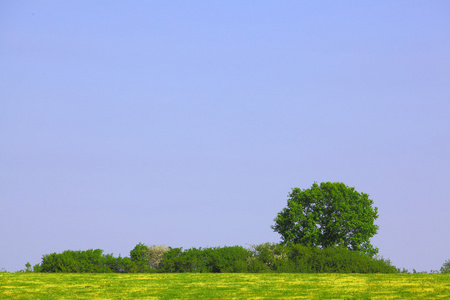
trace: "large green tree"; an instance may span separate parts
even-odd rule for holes
[[[373,223],[378,217],[378,208],[373,206],[373,202],[367,194],[358,192],[353,188],[339,182],[325,182],[320,184],[315,183],[308,189],[293,188],[289,196],[286,207],[274,219],[275,225],[271,226],[273,230],[281,235],[283,244],[300,244],[325,248],[331,246],[341,246],[373,256],[379,250],[370,244],[370,238],[377,234],[378,226]]]

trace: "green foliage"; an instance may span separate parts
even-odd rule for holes
[[[248,267],[248,272],[251,273],[267,273],[271,272],[270,268],[261,261],[256,259],[252,260],[249,260]]]
[[[302,245],[296,245],[291,247],[295,248],[290,259],[296,262],[297,271],[301,271],[301,268],[306,268],[305,272],[318,273],[398,273],[399,271],[396,267],[392,266],[389,260],[385,260],[382,258],[376,258],[368,256],[360,252],[350,250],[342,246],[322,248],[308,248]]]
[[[288,254],[289,260],[292,264],[290,269],[289,269],[284,272],[313,273],[315,269],[311,265],[316,261],[313,258],[314,252],[312,247],[305,246],[300,244],[292,244],[288,246],[289,251]]]
[[[288,251],[287,247],[285,247],[279,244],[271,243],[266,243],[258,245],[253,245],[250,247],[252,254],[249,263],[251,267],[251,271],[255,273],[284,270],[280,272],[286,272],[284,271],[288,266],[288,257],[287,255]]]
[[[221,273],[240,273],[247,272],[247,261],[251,254],[249,250],[244,248],[240,246],[230,246],[232,247],[213,248],[212,255],[213,253],[212,264],[212,272]]]
[[[72,251],[68,250],[61,253],[53,253],[43,256],[42,263],[31,267],[30,263],[25,264],[26,268],[20,272],[88,273],[152,273],[156,272],[167,273],[267,273],[275,272],[280,273],[397,273],[401,271],[392,265],[389,260],[369,256],[357,251],[350,250],[343,246],[322,248],[297,244],[282,245],[284,244],[267,243],[251,246],[249,250],[240,246],[207,248],[192,248],[184,250],[180,248],[167,248],[163,246],[154,246],[148,247],[140,243],[130,252],[130,257],[115,257],[111,254],[103,254],[103,250]]]
[[[283,244],[299,244],[324,248],[328,247],[341,246],[373,256],[377,253],[378,249],[372,246],[369,241],[377,232],[378,226],[373,223],[378,217],[378,212],[372,201],[367,194],[358,192],[354,189],[338,182],[326,182],[319,185],[315,182],[311,188],[302,190],[298,188],[292,189],[287,202],[287,207],[280,211],[274,221],[273,230],[281,235]]]
[[[309,246],[305,246],[300,244],[281,245],[265,243],[260,245],[252,246],[253,250],[253,255],[249,263],[249,271],[257,273],[267,272],[290,273],[399,273],[398,269],[391,265],[390,261],[379,258],[370,257],[359,252],[350,250],[342,246],[322,248]]]
[[[24,269],[18,272],[30,273],[31,272],[41,272],[42,267],[41,266],[40,264],[37,264],[32,267],[30,263],[28,261],[25,265],[25,269]]]
[[[154,272],[161,268],[161,264],[163,259],[165,255],[169,250],[169,248],[165,246],[161,245],[155,245],[147,246],[142,243],[136,245],[134,249],[130,251],[130,257],[132,261],[136,264],[138,268],[138,272]]]
[[[200,273],[266,273],[270,272],[287,273],[399,273],[398,269],[391,265],[390,261],[381,258],[371,257],[360,252],[350,250],[342,246],[322,248],[297,244],[282,245],[278,244],[265,243],[260,245],[253,245],[250,250],[239,246],[218,248],[193,248],[185,250],[181,248],[170,248],[164,257],[160,271],[170,273],[183,273],[187,272]]]
[[[42,268],[40,264],[37,264],[33,266],[33,272],[42,272]]]
[[[183,251],[183,248],[169,248],[169,251],[165,255],[162,261],[162,268],[163,272],[174,273],[192,272],[205,273],[211,272],[210,265],[210,261],[211,257],[209,253],[212,249],[200,249],[193,248]]]
[[[445,261],[440,270],[441,274],[450,274],[450,259],[449,259]]]
[[[61,253],[53,253],[42,256],[42,263],[33,267],[33,272],[70,273],[109,273],[113,272],[122,273],[130,273],[137,272],[137,266],[127,257],[123,258],[119,255],[117,259],[111,254],[104,255],[102,249],[89,250],[83,251],[77,251],[67,250]],[[31,265],[26,264],[27,270],[31,270]]]
[[[143,265],[144,267],[138,264],[139,260],[137,255],[142,244],[139,244],[131,253],[133,254],[132,258],[122,256],[115,257],[111,254],[103,254],[103,250],[99,249],[94,250],[78,251],[67,250],[61,253],[55,253],[47,254],[42,257],[42,263],[34,266],[32,270],[34,272],[76,273],[126,273],[149,272],[153,270],[144,264]],[[27,262],[25,272],[31,272],[31,265]],[[131,259],[135,259],[137,263]]]
[[[136,264],[128,257],[121,257],[120,254],[117,258],[110,254],[106,254],[108,255],[105,255],[105,265],[112,271],[110,272],[119,273],[135,273],[139,270]]]
[[[224,273],[247,272],[248,268],[247,261],[251,254],[249,250],[239,246],[232,246],[234,247],[202,248],[193,248],[185,250],[181,248],[169,248],[162,261],[162,272],[177,273],[191,272],[200,273]]]
[[[32,272],[33,270],[31,265],[28,261],[25,265],[25,270],[24,268],[23,272]]]
[[[131,260],[137,267],[138,272],[149,272],[151,271],[151,267],[147,264],[146,255],[147,247],[145,244],[139,243],[130,251],[130,258]]]
[[[159,269],[161,266],[161,264],[165,254],[169,249],[169,248],[163,245],[152,245],[150,246],[149,246],[146,252],[146,256],[147,262],[150,266],[151,268],[155,269]]]

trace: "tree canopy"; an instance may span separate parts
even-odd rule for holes
[[[283,244],[301,244],[309,246],[317,246],[323,248],[333,246],[344,246],[351,250],[359,251],[373,257],[379,250],[370,244],[370,238],[377,234],[378,226],[373,223],[378,217],[378,207],[373,207],[373,203],[368,194],[358,192],[352,187],[348,187],[344,184],[339,182],[325,182],[320,184],[315,183],[308,189],[293,188],[287,201],[287,207],[280,212],[274,220],[276,224],[270,227],[281,235]]]

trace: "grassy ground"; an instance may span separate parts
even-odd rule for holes
[[[45,299],[126,299],[134,298],[145,299],[269,299],[277,298],[306,299],[450,299],[450,275],[430,274],[201,274],[195,273],[173,274],[50,274],[28,273],[0,273],[0,298]]]

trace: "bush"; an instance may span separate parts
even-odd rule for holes
[[[131,261],[135,264],[137,268],[137,272],[147,272],[151,271],[151,267],[147,264],[146,253],[147,249],[148,249],[146,245],[139,243],[130,251],[130,257]]]
[[[99,273],[112,272],[110,268],[106,265],[106,258],[103,254],[103,250],[99,249],[94,250],[90,249],[85,251],[77,251],[67,250],[59,254],[55,253],[48,254],[43,256],[40,268],[41,272],[48,272],[81,273]]]
[[[184,273],[182,272],[217,273],[247,272],[248,266],[247,261],[251,254],[250,251],[240,246],[232,246],[234,247],[212,248],[193,248],[185,250],[181,248],[169,248],[162,261],[162,272],[173,272]]]
[[[288,260],[292,263],[291,270],[292,272],[305,273],[310,273],[314,271],[314,268],[311,266],[314,261],[313,256],[313,249],[315,248],[305,246],[300,244],[295,244],[287,246],[288,252]]]
[[[314,273],[396,273],[400,271],[397,268],[391,265],[390,261],[379,258],[369,256],[357,251],[350,250],[344,247],[326,247],[328,248],[308,247],[299,244],[290,246],[289,259],[294,265],[295,272]]]
[[[288,248],[279,244],[271,243],[266,243],[258,245],[253,245],[250,247],[252,255],[249,264],[256,260],[264,264],[267,268],[260,269],[260,263],[253,263],[252,269],[255,271],[259,269],[262,271],[267,270],[276,271],[280,268],[285,269],[287,266],[286,262],[288,261],[287,250]]]
[[[169,250],[169,248],[163,245],[159,246],[155,245],[147,246],[145,244],[139,243],[134,249],[130,251],[130,257],[132,261],[136,264],[138,268],[138,272],[154,272],[161,268],[161,264],[163,259],[165,255]]]
[[[40,264],[37,264],[33,266],[33,272],[42,272],[42,268]]]
[[[251,254],[249,250],[244,248],[240,246],[233,246],[231,247],[214,248],[211,252],[212,256],[211,264],[211,268],[212,272],[217,273],[243,273],[247,272],[247,261]]]
[[[169,250],[165,255],[162,261],[162,271],[172,273],[180,273],[189,272],[200,273],[211,272],[210,264],[211,256],[209,253],[212,249],[200,249],[193,248],[185,250],[184,252],[182,248],[169,248]]]
[[[59,254],[53,253],[43,256],[42,263],[31,268],[31,264],[27,263],[24,272],[50,272],[97,273],[109,272],[122,273],[151,272],[182,273],[186,272],[205,273],[260,273],[267,272],[290,273],[396,273],[401,271],[392,265],[390,261],[364,254],[359,251],[348,250],[345,246],[320,248],[298,244],[283,245],[272,243],[267,243],[251,246],[249,250],[240,246],[208,248],[193,248],[185,250],[181,248],[170,248],[163,246],[149,246],[139,243],[130,253],[130,257],[115,257],[111,254],[104,255],[102,250],[73,251],[67,250]],[[450,273],[450,260],[447,260],[441,269],[441,273]]]
[[[221,273],[240,272],[261,273],[265,272],[294,273],[398,273],[398,269],[391,265],[390,261],[364,254],[358,251],[350,250],[343,246],[322,248],[305,246],[300,244],[283,245],[271,243],[266,243],[259,245],[253,245],[249,250],[239,246],[216,248],[193,248],[185,250],[181,248],[170,248],[165,254],[161,264],[161,272],[177,273],[188,272],[204,272]]]
[[[111,255],[112,254],[107,254],[105,257],[105,265],[112,271],[110,272],[119,273],[134,273],[138,272],[138,268],[136,264],[129,258],[127,257],[123,257],[123,258],[119,255],[120,256],[116,258]]]
[[[445,261],[440,270],[441,274],[449,274],[450,272],[450,259],[449,259]]]
[[[67,250],[61,253],[53,253],[42,256],[42,264],[33,266],[33,272],[43,272],[66,273],[109,273],[113,272],[118,273],[135,273],[139,271],[138,267],[129,257],[115,257],[111,254],[103,255],[103,250],[99,249],[94,250],[90,249],[85,251],[77,251]],[[30,269],[29,262],[26,266],[28,271]]]
[[[251,273],[266,273],[271,272],[270,268],[260,260],[256,259],[250,259],[248,263],[248,272]]]
[[[163,245],[152,245],[148,247],[147,246],[146,255],[147,264],[153,269],[159,269],[161,266],[161,264],[165,254],[169,249],[169,248]]]

